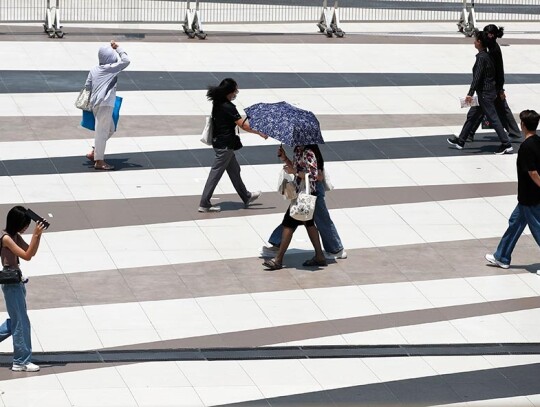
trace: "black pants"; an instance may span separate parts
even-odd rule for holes
[[[500,96],[497,96],[495,102],[495,107],[499,118],[504,128],[508,132],[510,136],[517,138],[520,137],[521,131],[507,102],[506,99],[501,99]],[[483,118],[480,118],[477,124],[473,127],[471,132],[469,136],[473,137],[481,123]]]
[[[477,91],[479,106],[475,106],[470,108],[465,122],[459,137],[460,140],[464,142],[471,132],[475,131],[481,121],[484,114],[485,114],[496,132],[502,144],[509,144],[509,139],[499,118],[495,105],[495,101],[497,98],[496,90],[492,90],[488,91]]]

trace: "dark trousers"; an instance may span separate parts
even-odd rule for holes
[[[478,91],[477,93],[480,106],[475,106],[470,108],[465,122],[459,137],[460,140],[464,142],[469,135],[474,130],[475,131],[484,114],[485,114],[496,132],[502,144],[509,144],[509,139],[499,119],[495,105],[495,101],[497,97],[495,89],[488,91]]]
[[[232,183],[236,191],[244,203],[248,202],[252,194],[246,189],[240,174],[240,166],[236,159],[234,150],[230,149],[214,149],[216,155],[214,163],[211,169],[200,200],[200,206],[207,208],[211,206],[210,200],[217,185],[226,170]]]
[[[495,107],[499,118],[503,126],[511,137],[520,138],[521,132],[506,99],[502,99],[497,95],[495,102]],[[476,132],[482,121],[482,118],[480,118],[477,124],[473,128],[469,136],[473,137]]]

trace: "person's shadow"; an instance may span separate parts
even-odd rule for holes
[[[129,158],[107,158],[106,161],[109,164],[113,166],[115,171],[121,170],[140,169],[145,168],[143,165],[132,162],[131,163]],[[86,164],[89,169],[94,169],[94,161],[87,160]]]

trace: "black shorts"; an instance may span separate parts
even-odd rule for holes
[[[294,230],[300,225],[304,225],[308,227],[314,226],[314,222],[313,217],[311,220],[303,222],[295,219],[290,216],[290,208],[288,208],[285,214],[283,219],[282,224],[284,227],[291,228]]]

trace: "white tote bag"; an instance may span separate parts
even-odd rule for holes
[[[91,91],[86,89],[87,88],[83,88],[80,92],[75,102],[75,106],[79,109],[86,111],[92,111],[90,104]]]
[[[311,220],[313,217],[317,197],[310,194],[310,190],[309,175],[306,173],[304,181],[306,187],[305,191],[299,192],[297,198],[291,201],[290,210],[290,216],[295,219],[303,222]]]
[[[212,146],[213,132],[213,119],[210,115],[209,117],[206,117],[206,123],[202,133],[201,142],[207,145]]]

